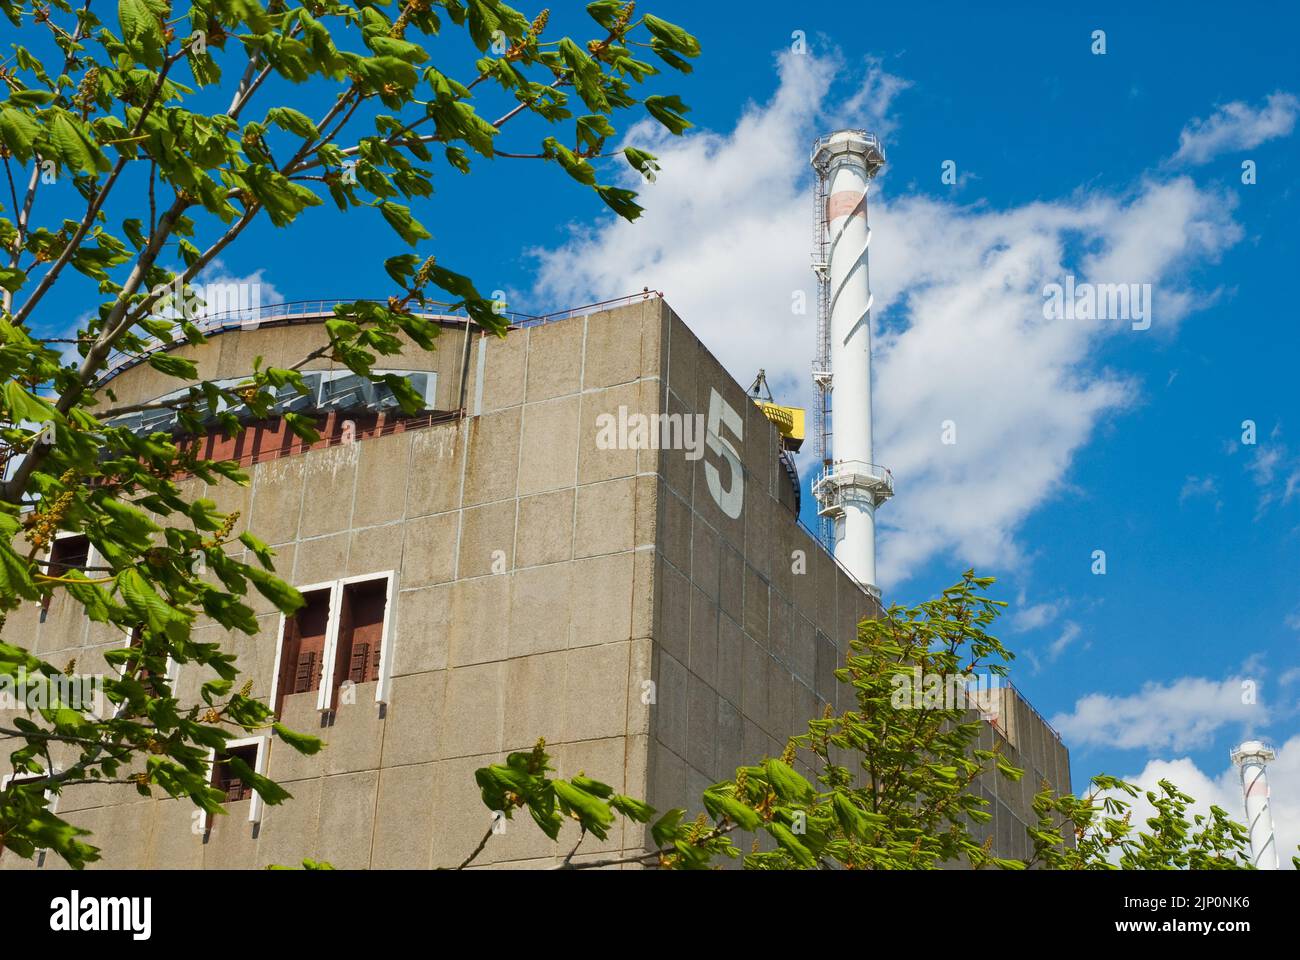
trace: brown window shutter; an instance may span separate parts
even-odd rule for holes
[[[243,786],[242,781],[238,778],[233,778],[226,781],[226,802],[235,802],[244,798]]]
[[[294,692],[297,693],[317,689],[319,681],[319,672],[316,668],[316,652],[307,650],[299,655],[295,679]]]
[[[369,643],[360,643],[355,645],[352,652],[349,678],[354,683],[361,683],[367,681],[367,662],[369,650]]]

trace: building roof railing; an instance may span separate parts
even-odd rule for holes
[[[353,299],[322,299],[287,301],[224,311],[195,319],[194,324],[203,335],[209,337],[237,330],[254,330],[261,326],[313,322],[335,315],[336,307],[358,302],[383,303],[387,300]],[[534,315],[508,310],[502,312],[513,328],[525,328],[558,321],[653,298],[663,298],[663,292],[644,288],[641,292],[581,305],[542,315]],[[182,336],[170,341],[152,337],[140,351],[116,351],[110,354],[105,371],[98,383],[107,382],[126,370],[146,360],[152,354],[169,350],[187,342]],[[455,323],[466,323],[470,318],[462,311],[452,311],[452,304],[435,301],[426,301],[430,306],[447,308],[447,312],[418,312],[419,316]]]

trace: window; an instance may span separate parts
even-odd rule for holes
[[[210,784],[225,794],[222,803],[235,803],[250,800],[249,821],[255,824],[260,823],[261,799],[254,791],[252,786],[230,762],[230,758],[236,758],[257,774],[262,775],[265,771],[267,739],[263,736],[228,741],[220,753],[214,750],[209,750]],[[205,833],[211,828],[212,820],[205,811],[203,819],[203,828]]]
[[[281,716],[286,695],[317,691],[317,710],[332,710],[340,701],[340,690],[346,685],[376,683],[375,702],[386,704],[389,656],[388,644],[393,573],[389,571],[300,587],[307,604],[291,617],[281,617],[271,701],[277,716]]]
[[[330,603],[333,592],[332,588],[303,591],[306,605],[282,623],[274,708],[276,715],[281,715],[284,697],[289,694],[302,693],[319,689],[330,613]]]
[[[74,570],[83,572],[90,564],[91,545],[87,537],[81,534],[64,533],[58,534],[50,546],[45,574],[56,577],[63,576]],[[41,600],[40,620],[44,623],[54,594],[48,594]]]
[[[89,564],[90,542],[85,535],[72,534],[56,537],[51,546],[47,569],[50,576],[61,576],[73,570],[84,571]]]
[[[236,758],[251,769],[256,770],[258,749],[258,744],[247,744],[242,746],[232,747],[215,757],[212,767],[212,785],[225,793],[224,803],[232,803],[250,799],[253,795],[252,785],[241,778],[240,773],[228,762],[231,757]]]
[[[378,680],[382,650],[383,628],[387,603],[387,580],[372,580],[346,584],[343,588],[334,676],[334,693],[346,681],[357,684]]]

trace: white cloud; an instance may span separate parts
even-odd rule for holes
[[[1223,153],[1250,149],[1262,143],[1291,133],[1300,110],[1300,99],[1290,93],[1277,91],[1267,97],[1263,107],[1256,109],[1239,100],[1219,107],[1208,119],[1195,119],[1181,130],[1179,148],[1172,158],[1174,162],[1203,164]]]
[[[827,116],[828,125],[833,128],[866,126],[884,140],[889,140],[898,128],[898,120],[890,111],[893,102],[900,93],[913,86],[912,82],[890,73],[884,69],[883,61],[879,57],[869,56],[865,58],[862,81],[857,90],[845,101],[832,109]]]
[[[899,492],[881,513],[880,574],[885,588],[895,587],[935,555],[952,555],[960,565],[1015,565],[1023,557],[1016,529],[1043,502],[1068,493],[1067,475],[1074,454],[1088,442],[1101,419],[1133,402],[1138,387],[1126,374],[1095,367],[1099,341],[1113,336],[1150,337],[1169,331],[1204,300],[1181,279],[1187,267],[1216,257],[1242,235],[1231,215],[1232,199],[1197,187],[1189,178],[1145,179],[1123,193],[1083,192],[1000,210],[919,195],[892,196],[888,169],[872,196],[872,277],[876,308],[876,459],[893,469]],[[731,133],[702,131],[677,140],[640,126],[629,138],[660,156],[663,169],[655,185],[640,185],[646,213],[635,225],[612,220],[580,227],[557,249],[539,251],[538,294],[554,303],[571,303],[617,296],[647,286],[665,291],[668,300],[732,374],[745,383],[763,366],[779,400],[810,405],[815,301],[809,258],[812,228],[811,176],[807,160],[811,139],[840,122],[879,128],[895,123],[890,101],[906,84],[870,61],[856,94],[837,102],[829,92],[845,68],[833,59],[787,55],[779,59],[780,84],[771,101],[749,105]],[[1128,323],[1043,320],[1043,287],[1069,273],[1098,282],[1154,284],[1154,329],[1136,333]],[[957,422],[957,444],[941,444],[942,422]],[[797,292],[806,297],[810,313],[793,316],[790,303]]]
[[[1217,776],[1205,773],[1190,759],[1186,757],[1172,760],[1152,759],[1140,773],[1121,778],[1142,787],[1143,793],[1133,800],[1133,823],[1141,824],[1155,812],[1145,798],[1145,791],[1156,789],[1160,779],[1167,779],[1197,801],[1189,810],[1189,814],[1208,814],[1211,804],[1221,807],[1236,821],[1245,823],[1244,802],[1237,768],[1229,763]],[[1280,864],[1285,869],[1292,869],[1291,859],[1300,843],[1300,736],[1295,736],[1279,747],[1277,759],[1268,766],[1270,801]]]
[[[1274,426],[1267,439],[1249,447],[1246,469],[1254,483],[1260,490],[1255,519],[1259,520],[1274,503],[1287,504],[1300,493],[1300,457],[1293,456],[1288,446],[1281,439],[1281,424]],[[1230,455],[1248,447],[1234,444],[1229,448]]]
[[[1053,603],[1043,603],[1027,606],[1023,606],[1012,614],[1010,618],[1011,627],[1016,632],[1025,632],[1045,626],[1053,622],[1059,613],[1058,605]]]
[[[260,268],[243,276],[233,274],[220,258],[214,258],[195,278],[194,285],[215,288],[235,285],[247,291],[240,296],[256,297],[257,303],[263,306],[284,301],[283,297],[274,284],[264,278],[265,268]],[[203,316],[219,308],[217,303],[209,303]]]
[[[1233,676],[1220,681],[1185,676],[1166,684],[1148,682],[1135,694],[1120,697],[1095,692],[1077,700],[1073,712],[1057,714],[1050,721],[1074,748],[1093,746],[1154,751],[1166,749],[1183,750],[1202,747],[1223,728],[1262,722],[1266,716],[1263,705],[1243,702],[1243,676]]]
[[[1187,476],[1179,495],[1179,505],[1183,506],[1188,500],[1201,497],[1213,498],[1216,511],[1222,508],[1222,501],[1217,497],[1218,491],[1218,482],[1214,476],[1199,477],[1195,476]]]
[[[1082,629],[1078,623],[1073,621],[1067,621],[1063,626],[1061,634],[1053,641],[1048,650],[1049,662],[1058,659],[1065,651],[1082,633]]]

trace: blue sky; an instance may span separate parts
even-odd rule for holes
[[[882,7],[822,4],[796,16],[777,6],[735,28],[682,13],[704,42],[705,56],[688,90],[704,144],[665,152],[666,174],[646,198],[652,209],[640,227],[603,229],[542,259],[543,290],[607,293],[658,285],[742,382],[760,365],[775,368],[787,398],[806,402],[812,319],[788,316],[781,283],[805,287],[809,225],[805,137],[843,122],[882,131],[890,159],[873,207],[872,279],[877,305],[876,457],[897,471],[898,497],[882,509],[881,581],[890,599],[914,603],[949,583],[969,564],[999,578],[998,595],[1012,602],[1001,635],[1019,655],[1013,678],[1071,744],[1076,785],[1102,770],[1150,781],[1170,774],[1197,795],[1239,808],[1226,754],[1247,733],[1292,743],[1274,769],[1275,803],[1285,851],[1297,837],[1297,659],[1300,555],[1300,409],[1294,385],[1297,337],[1288,313],[1296,256],[1295,99],[1300,77],[1284,36],[1295,24],[1191,5],[1176,23],[1121,7],[1086,15],[1054,13],[1035,5],[997,14]],[[1068,272],[1100,282],[1151,282],[1155,291],[1152,329],[1046,332],[1028,329],[1043,286]],[[786,54],[794,30],[803,30],[820,73]],[[938,443],[942,419],[959,424],[954,461]],[[1008,273],[1011,292],[983,289],[998,270]],[[956,161],[958,185],[941,183],[941,164]],[[1106,551],[1106,575],[1092,574],[1093,550]],[[1106,31],[1106,55],[1090,52],[1095,29]],[[1257,444],[1242,445],[1242,422],[1256,423]],[[1256,184],[1242,184],[1242,160],[1256,163]],[[1257,703],[1243,703],[1242,681],[1255,683]],[[674,163],[692,172],[674,186]]]
[[[618,224],[555,167],[521,160],[481,166],[468,180],[448,170],[417,213],[433,232],[440,262],[472,274],[483,291],[508,290],[512,307],[535,313],[655,286],[743,384],[765,365],[782,400],[808,403],[813,318],[790,313],[793,291],[811,292],[809,140],[839,125],[868,126],[884,135],[889,163],[873,194],[872,280],[877,302],[876,459],[896,469],[898,497],[883,509],[880,575],[888,599],[914,603],[950,583],[969,565],[999,578],[996,594],[1011,602],[1001,635],[1020,655],[1012,677],[1071,745],[1076,789],[1092,773],[1177,777],[1190,791],[1239,809],[1226,754],[1247,733],[1287,745],[1273,772],[1282,850],[1300,841],[1300,407],[1296,390],[1297,136],[1296,7],[1180,3],[1175,17],[1123,3],[1062,12],[1029,2],[976,13],[961,5],[749,4],[743,17],[727,6],[660,0],[643,6],[694,31],[705,49],[693,75],[662,84],[691,103],[696,129],[680,143],[639,127],[629,137],[661,154],[664,174],[641,194],[648,215],[635,227]],[[398,251],[377,217],[339,215],[313,211],[289,244],[263,225],[222,258],[223,273],[260,276],[283,299],[383,295],[382,257]],[[1152,329],[1034,321],[1042,287],[1070,272],[1097,282],[1150,282],[1155,292]],[[544,133],[524,125],[501,134],[505,149],[531,148]],[[586,29],[582,16],[556,12],[551,30]],[[941,421],[957,421],[958,444],[939,444]],[[957,163],[958,184],[940,182],[943,161]],[[1255,421],[1258,443],[1242,445],[1242,421]],[[1093,550],[1106,551],[1107,574],[1091,573]],[[1242,703],[1241,681],[1257,684],[1258,703]],[[1106,54],[1091,53],[1093,30],[1105,30]],[[1242,184],[1242,161],[1255,161],[1257,183]],[[67,294],[59,305],[69,318],[85,308]]]

